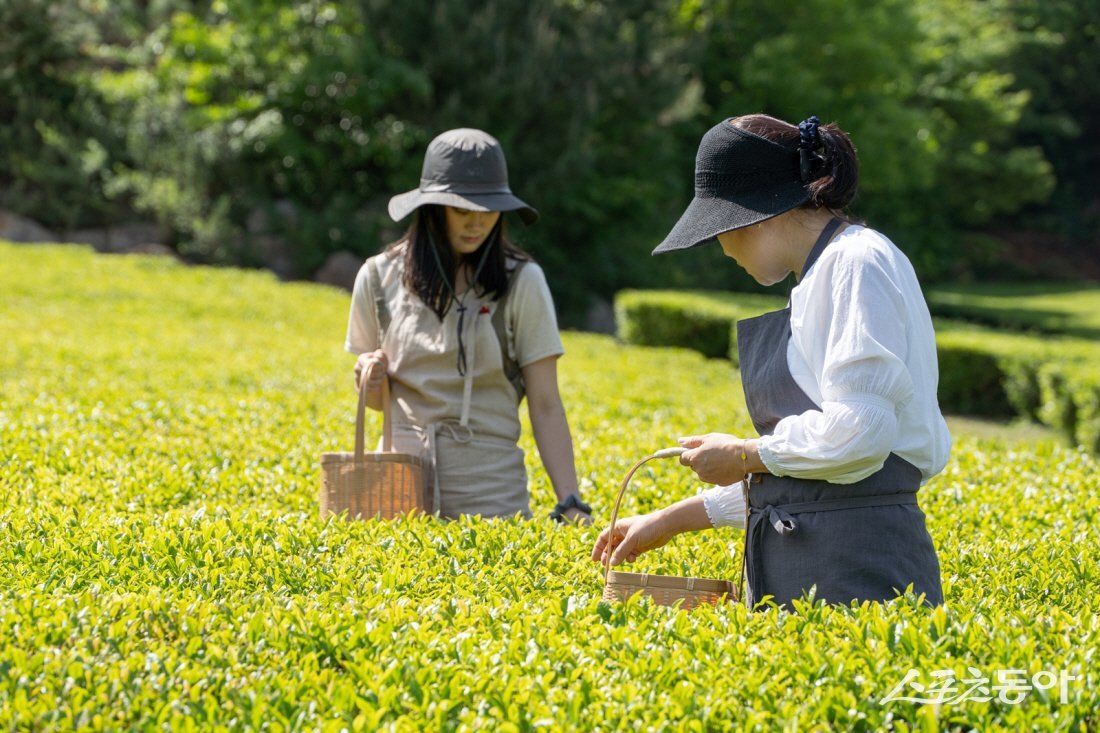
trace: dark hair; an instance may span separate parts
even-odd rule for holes
[[[818,130],[820,137],[823,162],[816,167],[814,175],[807,187],[811,199],[800,208],[826,208],[838,213],[850,204],[856,196],[859,176],[857,153],[849,137],[836,123],[818,125]],[[764,114],[753,114],[734,118],[731,123],[736,127],[778,144],[797,150],[800,142],[799,127]]]
[[[531,260],[530,256],[513,245],[504,234],[504,215],[500,217],[481,246],[476,250],[457,259],[453,254],[446,232],[445,208],[440,205],[426,204],[419,207],[412,222],[403,237],[391,244],[388,249],[396,249],[404,245],[404,285],[415,294],[442,320],[453,303],[452,293],[460,265],[467,264],[473,273],[485,253],[486,259],[473,285],[483,295],[490,294],[493,300],[498,300],[506,294],[510,285],[508,260]]]

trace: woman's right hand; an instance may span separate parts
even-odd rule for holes
[[[369,374],[369,380],[367,385],[369,393],[375,393],[381,389],[382,381],[388,374],[388,358],[383,350],[379,349],[369,353],[360,354],[354,367],[355,383],[358,391],[364,374]],[[381,368],[370,369],[371,365],[376,363],[380,364]]]
[[[624,562],[633,562],[637,557],[645,552],[665,545],[676,534],[663,510],[651,513],[618,519],[614,526],[614,537],[610,537],[611,527],[605,529],[598,537],[592,552],[591,559],[603,563],[607,561],[607,555],[610,550],[610,566],[618,565]]]

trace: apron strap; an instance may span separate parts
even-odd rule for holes
[[[836,230],[844,223],[840,218],[834,216],[826,225],[820,234],[809,254],[803,266],[799,279],[804,278],[806,274],[819,257],[823,250],[827,246]]]
[[[376,259],[368,258],[366,262],[368,275],[368,280],[373,297],[376,318],[379,330],[378,337],[378,343],[381,348],[384,337],[390,326],[391,317],[381,283],[381,278]]]
[[[464,428],[468,428],[472,397],[472,393],[474,368],[477,363],[476,350],[482,319],[480,312],[475,312],[471,328],[472,334],[468,341],[467,352],[468,364],[463,377],[463,395],[459,423]]]
[[[787,515],[791,515],[812,512],[819,512],[891,505],[916,505],[918,502],[915,492],[903,492],[894,494],[875,495],[860,497],[842,497],[774,506],[770,505],[758,511],[765,511],[782,512]]]
[[[491,318],[492,325],[497,337],[500,347],[504,372],[516,391],[519,400],[521,403],[525,395],[525,386],[522,371],[516,359],[514,340],[509,338],[506,320],[508,303],[520,271],[527,264],[528,260],[518,260],[509,275],[509,287],[504,296],[498,300]]]

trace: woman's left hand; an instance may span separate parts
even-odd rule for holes
[[[603,563],[608,563],[613,566],[626,562],[632,562],[645,552],[666,545],[677,532],[670,525],[664,512],[659,510],[648,514],[620,518],[614,527],[615,533],[612,537],[610,527],[601,532],[592,550],[591,559]]]
[[[368,391],[377,393],[381,388],[383,379],[387,377],[388,367],[388,357],[381,348],[372,352],[360,354],[357,359],[354,369],[355,383],[358,391],[364,374],[369,374]],[[375,364],[381,365],[373,373],[369,370]]]
[[[742,457],[746,442],[732,435],[720,433],[709,433],[704,435],[683,437],[679,439],[680,446],[688,449],[680,457],[680,463],[692,469],[703,482],[719,485],[729,485],[742,480],[746,474],[745,470],[746,462]]]

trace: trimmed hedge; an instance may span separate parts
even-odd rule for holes
[[[940,370],[939,401],[947,412],[1001,418],[1020,417],[1050,426],[1093,453],[1100,453],[1100,346],[1090,340],[1004,332],[969,324],[940,320],[936,324]],[[782,299],[766,296],[698,291],[631,291],[620,292],[615,304],[619,338],[627,343],[651,346],[677,346],[695,349],[711,357],[728,356],[736,367],[736,321],[783,306]]]
[[[693,349],[711,358],[728,358],[736,365],[738,361],[736,343],[736,321],[784,307],[786,300],[773,296],[710,291],[622,290],[615,297],[615,313],[619,339],[629,344],[648,346],[677,346]]]
[[[954,286],[941,286],[927,293],[928,306],[935,317],[966,321],[996,328],[1086,338],[1100,338],[1100,286],[1094,283],[1082,282],[1051,283],[1038,282],[1034,283],[978,283]]]
[[[997,417],[1017,416],[1042,423],[1061,432],[1074,442],[1094,452],[1100,451],[1095,435],[1100,431],[1100,414],[1096,406],[1100,401],[1100,348],[1092,341],[999,332],[980,327],[937,320],[937,344],[940,366],[940,402],[948,411]]]
[[[1065,367],[1071,388],[1071,398],[1075,409],[1076,417],[1074,437],[1076,442],[1094,454],[1100,454],[1100,369],[1095,362],[1087,363],[1081,362]]]

